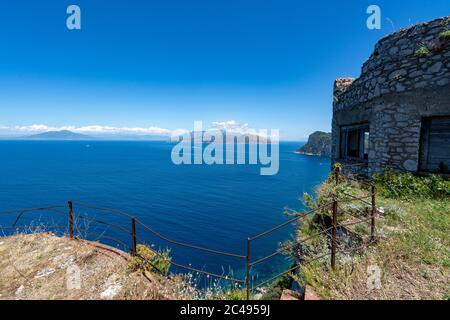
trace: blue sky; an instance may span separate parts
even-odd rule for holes
[[[399,28],[450,14],[449,0],[418,1],[412,0],[367,1],[363,0],[268,1],[260,0],[166,0],[162,1],[112,0],[74,0],[70,1],[17,0],[0,2],[0,127],[28,126],[39,123],[50,127],[95,125],[118,127],[192,128],[194,119],[206,122],[235,120],[255,128],[280,129],[283,139],[302,139],[315,130],[330,130],[333,80],[338,77],[358,76],[362,64],[370,55],[377,40]],[[66,7],[71,4],[79,4],[82,14],[82,30],[70,31],[66,28]],[[366,28],[366,8],[371,4],[378,4],[382,11],[382,29],[373,31]]]

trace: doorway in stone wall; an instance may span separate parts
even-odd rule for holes
[[[450,116],[441,116],[439,117],[429,117],[422,120],[420,155],[420,170],[422,171],[444,173],[450,173]]]

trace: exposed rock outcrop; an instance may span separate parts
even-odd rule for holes
[[[296,153],[303,154],[319,156],[324,156],[331,157],[331,133],[322,132],[318,131],[310,135],[307,144],[306,144],[298,150],[297,149]]]

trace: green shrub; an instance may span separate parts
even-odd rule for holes
[[[439,38],[442,40],[446,40],[450,39],[450,30],[447,26],[439,35]]]
[[[222,300],[246,300],[246,290],[244,289],[232,289],[230,290],[225,292],[223,296]]]
[[[430,51],[427,46],[425,46],[423,45],[416,50],[415,55],[416,57],[421,58],[427,57],[430,53]]]
[[[406,214],[405,210],[399,206],[391,204],[384,208],[384,215],[386,218],[388,223],[394,224],[398,224],[400,222],[405,218]]]
[[[166,275],[168,272],[171,264],[170,249],[166,249],[161,251],[156,251],[145,245],[140,244],[136,246],[137,255],[130,260],[129,265],[129,269],[133,271],[142,270],[159,273]]]
[[[290,288],[291,280],[289,276],[285,275],[276,280],[264,289],[266,289],[266,292],[262,295],[262,300],[279,300],[281,296],[284,289],[288,289]]]
[[[365,226],[361,224],[357,224],[356,226],[355,224],[355,232],[356,232],[363,235],[367,235],[369,233]]]
[[[415,197],[432,198],[441,198],[450,196],[450,181],[447,181],[437,175],[432,175],[425,177],[417,177],[410,173],[405,173],[397,174],[392,171],[388,170],[382,175],[376,175],[374,178],[383,196],[390,198],[397,198],[410,199]]]

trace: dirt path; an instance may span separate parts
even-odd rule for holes
[[[19,235],[0,238],[0,299],[161,299],[166,299],[170,296],[164,286],[153,275],[136,272],[131,273],[128,268],[128,255],[113,248],[79,240],[70,240],[64,237],[57,237],[48,233],[37,233],[39,234]]]

